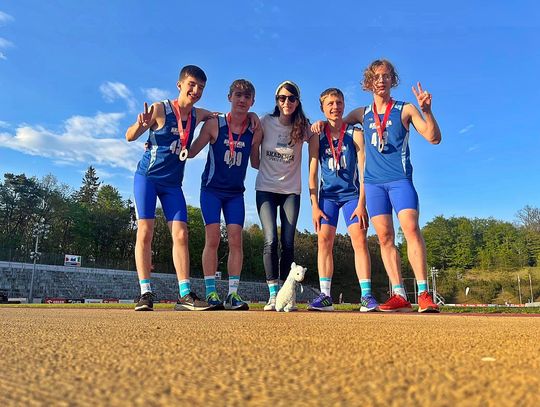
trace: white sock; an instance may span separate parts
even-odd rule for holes
[[[331,282],[332,278],[330,277],[320,277],[320,291],[326,295],[328,296],[332,295],[330,294],[331,288]]]

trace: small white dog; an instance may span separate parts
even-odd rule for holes
[[[296,288],[297,284],[303,281],[307,269],[293,262],[288,277],[279,291],[276,298],[275,310],[279,312],[282,311],[288,312],[297,310],[296,301]]]

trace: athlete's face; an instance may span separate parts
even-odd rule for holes
[[[288,116],[292,115],[299,105],[299,101],[297,97],[290,92],[283,86],[279,91],[276,97],[276,103],[280,112],[280,115]]]
[[[390,93],[390,90],[392,86],[392,75],[390,69],[384,65],[380,65],[374,72],[373,87],[373,92],[379,96],[384,96]]]
[[[324,114],[327,119],[336,120],[341,119],[343,115],[344,109],[344,100],[340,96],[336,95],[328,95],[323,99],[322,106],[322,110]]]
[[[180,98],[190,103],[191,104],[195,104],[202,96],[205,85],[205,82],[202,81],[191,76],[187,76],[177,83],[177,86],[180,92]]]
[[[231,103],[231,111],[238,113],[247,113],[254,103],[254,96],[251,92],[241,89],[234,89],[232,93],[227,97]]]

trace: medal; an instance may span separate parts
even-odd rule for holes
[[[390,99],[387,103],[385,112],[382,123],[381,123],[377,109],[374,101],[372,108],[374,113],[374,119],[376,124],[376,128],[379,140],[377,147],[378,151],[382,153],[384,149],[385,145],[384,135],[385,135],[386,126],[393,103],[393,101],[390,97]]]
[[[179,154],[179,161],[185,161],[188,157],[188,153],[187,146],[190,134],[191,126],[191,109],[187,118],[187,124],[186,129],[183,129],[180,111],[178,104],[178,100],[174,100],[172,103],[173,111],[177,120],[177,124],[181,146],[181,150]]]
[[[246,130],[248,126],[247,125],[247,116],[242,125],[242,129],[241,134],[240,132],[236,141],[234,140],[231,128],[231,113],[227,113],[226,119],[228,126],[229,149],[230,156],[229,159],[229,169],[233,166],[235,162],[235,147],[239,142],[241,137]]]
[[[340,169],[340,159],[341,155],[344,136],[345,130],[347,126],[345,123],[343,123],[340,132],[338,140],[337,152],[334,148],[332,137],[329,129],[328,122],[325,126],[325,133],[331,150],[334,163],[334,168],[336,175]]]

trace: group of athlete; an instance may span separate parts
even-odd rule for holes
[[[437,144],[441,141],[441,133],[431,109],[432,96],[419,85],[412,88],[421,112],[412,104],[391,99],[391,89],[400,82],[395,68],[388,60],[376,60],[365,69],[361,87],[374,95],[372,104],[354,110],[344,117],[344,94],[337,88],[328,88],[320,94],[320,108],[326,118],[311,125],[303,112],[299,86],[291,81],[284,81],[275,89],[275,111],[260,118],[250,111],[255,99],[255,88],[249,81],[242,79],[232,82],[229,91],[230,113],[218,114],[194,106],[201,97],[207,80],[205,73],[198,66],[188,65],[182,69],[177,84],[179,98],[147,105],[126,133],[126,140],[133,141],[149,130],[144,153],[134,176],[134,197],[138,224],[135,257],[141,292],[135,311],[153,311],[154,295],[151,282],[151,247],[158,196],[172,236],[172,256],[178,279],[179,297],[174,310],[248,310],[248,304],[237,294],[243,262],[242,233],[245,215],[244,182],[248,164],[259,171],[256,180],[256,204],[264,235],[263,262],[270,296],[264,310],[273,312],[280,281],[285,281],[294,258],[294,239],[300,207],[302,147],[304,142],[309,143],[309,186],[313,224],[318,237],[318,269],[321,294],[309,303],[308,310],[330,311],[334,309],[330,292],[333,273],[333,246],[340,209],[343,214],[354,252],[356,270],[361,291],[360,311],[412,311],[403,283],[399,253],[396,247],[392,211],[396,212],[407,243],[407,253],[417,281],[419,312],[440,312],[428,291],[426,252],[418,221],[419,209],[417,193],[413,185],[408,141],[410,124],[430,143]],[[202,260],[206,291],[204,300],[191,290],[188,245],[187,208],[182,188],[186,160],[195,156],[209,144],[206,165],[201,178],[200,206],[205,225],[205,243]],[[379,239],[382,259],[392,285],[391,297],[382,305],[372,296],[370,262],[366,236],[370,218]],[[220,241],[221,213],[227,228],[229,291],[223,302],[216,291],[217,252]],[[194,141],[194,130],[201,121],[205,123]],[[278,213],[281,225],[279,238],[277,223]]]

